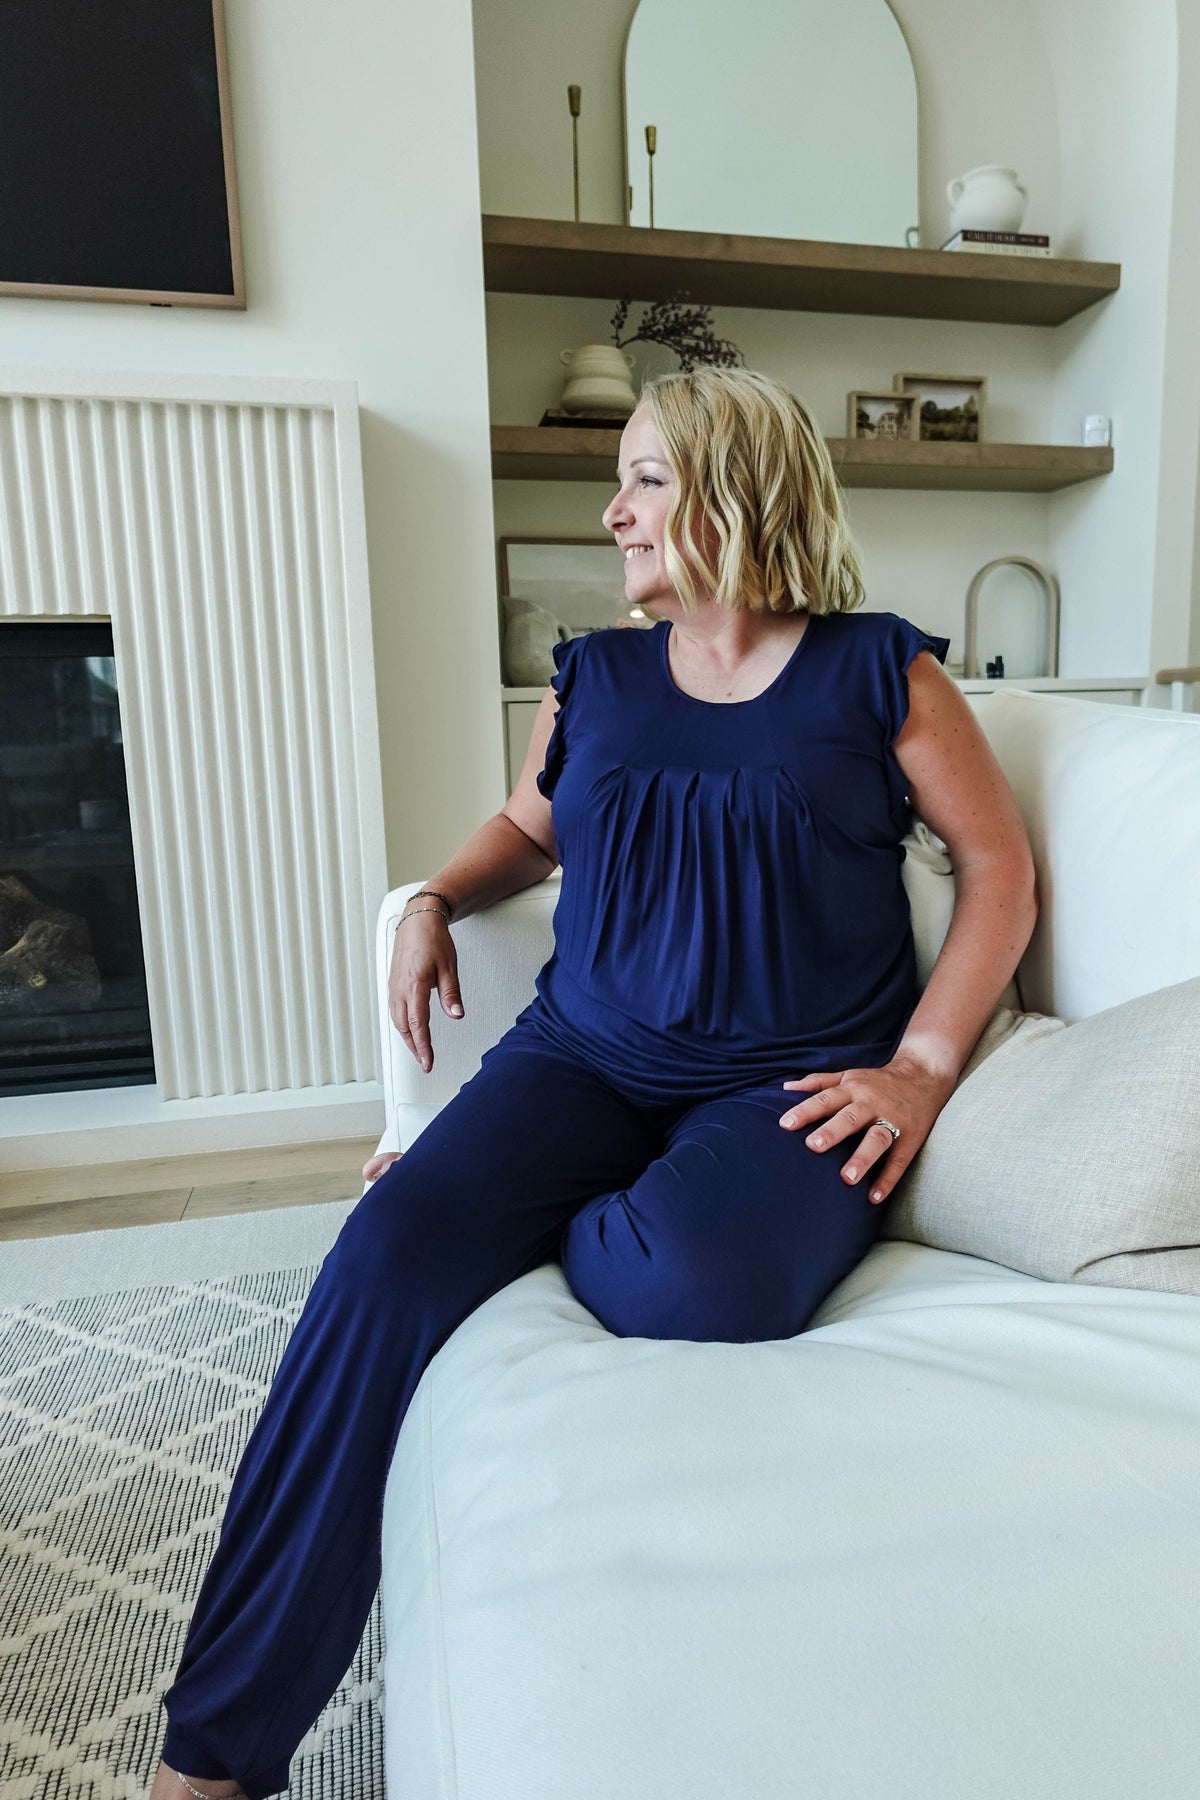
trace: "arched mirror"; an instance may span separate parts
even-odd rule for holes
[[[626,45],[624,93],[628,215],[631,225],[651,223],[646,126],[655,127],[654,222],[656,227],[902,246],[918,219],[917,98],[913,66],[902,32],[886,0],[639,0]]]

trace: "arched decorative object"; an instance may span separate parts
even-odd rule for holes
[[[1055,678],[1058,674],[1061,594],[1057,578],[1033,559],[1017,554],[994,559],[982,567],[973,578],[967,591],[964,642],[964,679],[978,678],[978,607],[981,591],[986,579],[1000,567],[1018,567],[1029,573],[1040,586],[1046,598],[1046,674]]]
[[[899,246],[911,243],[918,216],[918,96],[914,65],[903,30],[886,0],[658,0],[638,0],[627,33],[623,74],[626,222],[648,228],[650,171],[653,167],[656,228]]]

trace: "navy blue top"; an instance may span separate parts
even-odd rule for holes
[[[666,654],[671,625],[597,631],[555,646],[558,711],[537,787],[549,800],[563,874],[554,920],[555,950],[537,978],[537,997],[523,1015],[643,1104],[682,1104],[821,1069],[881,1065],[892,1056],[919,996],[909,910],[901,869],[910,816],[905,780],[891,749],[908,714],[907,670],[923,649],[944,660],[950,644],[889,613],[813,614],[787,664],[761,695],[732,704],[700,701],[675,686]]]

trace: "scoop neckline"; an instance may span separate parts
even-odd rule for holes
[[[803,634],[786,662],[769,684],[756,695],[738,701],[709,701],[690,694],[678,686],[670,669],[667,648],[669,636],[674,627],[672,620],[660,621],[666,627],[660,638],[659,659],[662,674],[671,692],[681,700],[690,704],[723,711],[742,706],[752,706],[768,697],[785,679],[810,641],[815,615],[810,613]]]

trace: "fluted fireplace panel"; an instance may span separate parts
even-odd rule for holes
[[[378,1069],[370,974],[372,916],[386,886],[356,412],[351,393],[326,402],[0,394],[0,617],[110,617],[118,673],[155,1070],[163,1099],[186,1099],[374,1081]]]

